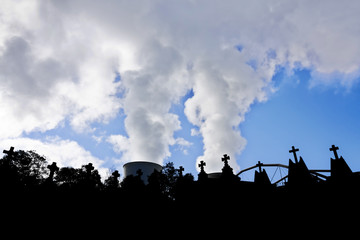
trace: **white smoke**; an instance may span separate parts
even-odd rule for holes
[[[184,95],[189,87],[187,80],[187,74],[181,55],[173,48],[161,45],[158,41],[154,41],[147,44],[145,48],[140,51],[139,62],[142,70],[134,71],[128,71],[123,74],[123,83],[126,89],[124,99],[124,111],[127,116],[125,120],[125,126],[129,139],[121,135],[111,137],[109,141],[118,145],[126,146],[125,149],[119,149],[124,153],[124,160],[148,160],[162,163],[163,159],[170,156],[169,145],[175,144],[175,140],[173,136],[173,132],[180,129],[180,122],[178,116],[169,112],[172,103],[178,101],[179,98]]]
[[[255,100],[262,101],[265,97],[265,93],[263,89],[267,86],[265,81],[248,65],[241,59],[241,55],[233,49],[228,49],[218,53],[224,55],[218,59],[210,59],[213,61],[199,62],[193,77],[195,81],[193,88],[194,96],[185,102],[185,113],[190,122],[199,127],[199,131],[203,137],[204,147],[204,155],[199,157],[197,161],[204,160],[207,162],[206,170],[211,171],[218,171],[222,166],[220,159],[222,155],[226,153],[231,156],[230,163],[237,170],[237,165],[235,159],[235,155],[240,153],[246,144],[246,140],[242,137],[238,126],[244,119],[244,114],[248,111],[249,107]]]
[[[1,138],[21,136],[23,132],[44,131],[55,128],[68,120],[75,131],[87,131],[93,122],[107,122],[122,108],[126,114],[125,125],[127,135],[113,135],[107,138],[117,152],[121,152],[124,160],[149,160],[160,162],[170,156],[169,145],[181,143],[174,136],[174,132],[180,129],[180,119],[174,114],[169,112],[171,105],[175,103],[192,88],[194,95],[185,103],[185,113],[188,120],[198,128],[204,143],[204,154],[198,158],[207,161],[207,171],[219,171],[222,164],[219,160],[224,152],[231,156],[231,167],[239,169],[234,157],[246,146],[246,141],[241,135],[239,125],[254,102],[266,100],[274,90],[271,81],[277,66],[285,67],[290,73],[295,68],[307,68],[311,70],[312,78],[310,87],[320,84],[338,84],[350,88],[359,76],[360,50],[357,46],[360,39],[359,22],[360,4],[356,1],[240,1],[236,0],[220,1],[166,1],[162,0],[148,1],[65,1],[2,1],[0,12],[0,116],[2,120],[0,127]],[[120,82],[114,81],[117,72],[122,77]]]

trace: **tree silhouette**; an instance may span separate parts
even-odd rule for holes
[[[6,187],[15,190],[26,189],[28,190],[36,186],[41,184],[47,176],[49,171],[47,167],[47,162],[45,157],[38,154],[34,151],[27,151],[20,150],[6,155],[1,159],[0,164],[0,179],[2,187]]]
[[[64,167],[60,169],[54,179],[57,184],[64,190],[80,190],[87,191],[100,190],[103,184],[101,182],[101,177],[97,170],[91,169],[89,165],[83,165],[81,168],[77,169],[70,167]]]
[[[88,163],[90,164],[84,165],[82,166],[80,170],[78,175],[79,179],[78,182],[80,186],[89,191],[97,190],[101,189],[103,185],[101,181],[101,177],[98,171],[92,165],[92,163]]]
[[[118,189],[119,189],[120,186],[119,179],[118,179],[120,176],[119,172],[116,169],[104,182],[105,189],[109,191],[114,191]]]
[[[78,180],[78,169],[77,169],[70,167],[62,167],[64,168],[60,168],[60,169],[55,177],[55,181],[61,186],[66,187],[70,187],[77,184]]]
[[[145,186],[143,181],[142,181],[140,176],[139,175],[133,176],[134,175],[130,175],[123,179],[123,180],[120,185],[123,190],[130,192],[136,191],[140,191],[143,190],[144,186]]]
[[[163,177],[161,178],[163,187],[163,194],[170,199],[173,200],[175,199],[176,184],[179,177],[179,172],[175,169],[174,164],[173,162],[167,162],[163,167],[162,174],[163,172]]]

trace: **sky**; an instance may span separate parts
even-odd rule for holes
[[[221,171],[223,154],[229,154],[231,167],[237,172],[258,162],[287,164],[292,155],[288,152],[293,144],[311,169],[329,169],[332,154],[329,150],[332,144],[339,146],[339,152],[355,172],[360,170],[357,152],[360,146],[359,106],[360,94],[360,25],[360,3],[356,1],[279,1],[199,0],[169,1],[165,0],[47,1],[18,1],[2,0],[0,12],[0,148],[7,149],[13,145],[16,149],[35,150],[60,166],[78,167],[91,161],[103,176],[116,169],[122,171],[122,165],[128,161],[145,160],[162,164],[170,161],[196,176],[199,160],[205,160],[207,172]]]

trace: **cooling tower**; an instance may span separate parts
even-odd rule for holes
[[[153,162],[139,161],[135,161],[133,162],[129,162],[123,165],[124,171],[124,176],[125,178],[130,175],[136,176],[139,169],[141,170],[142,174],[141,178],[144,182],[146,185],[148,182],[148,177],[156,170],[160,172],[162,170],[162,166],[158,164]]]

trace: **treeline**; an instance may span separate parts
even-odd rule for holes
[[[205,222],[214,219],[221,219],[232,215],[236,209],[241,209],[241,215],[255,222],[266,220],[266,216],[271,216],[281,223],[283,216],[294,221],[310,216],[315,212],[327,216],[329,220],[334,215],[351,212],[357,207],[360,200],[359,193],[360,180],[356,177],[356,182],[352,177],[350,182],[333,183],[329,182],[310,183],[306,182],[302,185],[289,184],[283,187],[276,187],[266,181],[258,181],[250,182],[242,181],[234,175],[231,168],[225,160],[220,178],[210,178],[204,171],[203,165],[196,182],[191,174],[183,174],[181,169],[176,169],[171,162],[165,164],[161,172],[154,171],[149,177],[146,186],[141,179],[141,171],[136,176],[131,175],[119,182],[119,171],[115,171],[102,181],[98,170],[90,163],[79,168],[65,167],[60,168],[54,163],[49,163],[45,157],[38,154],[34,151],[15,150],[11,148],[0,160],[0,209],[7,214],[6,218],[15,217],[14,222],[18,221],[19,217],[26,219],[25,223],[44,223],[44,219],[70,222],[74,225],[85,222],[89,224],[102,222],[116,226],[120,216],[125,216],[127,222],[153,222],[156,218],[169,223],[180,216],[189,216],[196,213],[200,220]],[[296,172],[291,181],[300,173]]]
[[[130,176],[120,181],[120,175],[118,171],[114,171],[102,180],[99,172],[91,163],[84,165],[79,168],[67,167],[59,167],[54,163],[49,163],[46,158],[33,151],[26,151],[20,150],[16,151],[12,148],[8,151],[4,151],[5,155],[0,159],[0,209],[2,213],[2,218],[5,222],[2,229],[14,227],[19,230],[33,232],[37,235],[47,229],[54,229],[58,226],[63,226],[52,233],[62,233],[78,231],[91,237],[91,232],[99,230],[99,226],[107,230],[101,230],[115,236],[114,230],[118,228],[121,222],[123,228],[140,219],[147,223],[152,222],[152,218],[165,222],[173,216],[173,211],[179,206],[177,198],[179,186],[185,186],[187,181],[191,186],[195,181],[191,174],[182,175],[171,162],[164,165],[162,172],[155,172],[150,176],[146,185],[141,179],[141,175]],[[79,226],[86,226],[83,231]],[[157,214],[161,214],[160,218]]]
[[[155,172],[149,177],[147,186],[142,180],[140,175],[133,176],[129,176],[120,182],[120,173],[116,170],[103,181],[98,171],[91,163],[81,166],[80,168],[66,167],[59,168],[54,161],[51,165],[45,157],[40,155],[34,151],[27,151],[19,150],[14,152],[13,148],[9,151],[3,151],[7,153],[0,160],[0,191],[15,194],[48,194],[67,195],[65,194],[80,195],[88,194],[97,195],[121,195],[122,199],[131,198],[153,198],[157,201],[173,201],[176,197],[176,189],[181,177],[181,182],[193,182],[195,178],[190,174],[181,175],[175,168],[173,163],[169,162],[164,165],[162,172]]]

